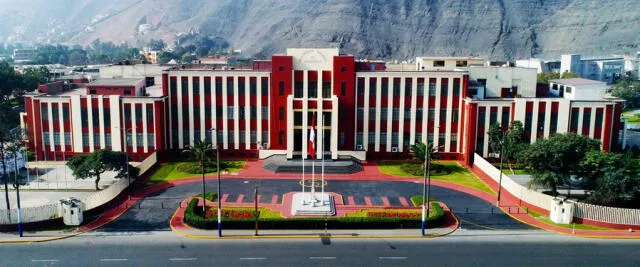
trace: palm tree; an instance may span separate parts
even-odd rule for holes
[[[434,148],[433,143],[429,142],[426,144],[418,141],[413,146],[412,144],[411,149],[413,152],[413,159],[417,161],[421,161],[424,162],[426,158],[426,157],[425,153],[429,153],[428,158],[431,160],[433,160],[437,153],[437,150]]]
[[[194,147],[186,147],[182,153],[190,157],[193,161],[198,163],[201,168],[207,165],[205,164],[210,162],[210,158],[206,156],[207,152],[208,152],[213,150],[213,146],[209,143],[199,140],[195,142]]]

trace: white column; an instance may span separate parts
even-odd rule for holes
[[[249,150],[251,147],[252,143],[250,137],[251,128],[250,125],[251,119],[250,109],[251,105],[250,98],[250,89],[251,77],[247,76],[245,76],[245,84],[244,82],[245,88],[240,88],[240,90],[244,90],[245,94],[245,104],[243,108],[244,108],[245,112],[245,136],[241,136],[240,138],[244,138],[245,140],[245,149]]]
[[[199,113],[200,123],[200,139],[201,141],[205,141],[207,132],[209,129],[205,129],[206,127],[206,120],[209,119],[205,117],[207,105],[206,107],[205,102],[205,92],[204,88],[205,80],[205,76],[200,76],[199,79],[199,102],[200,106],[199,110],[200,114]]]
[[[533,102],[532,122],[532,127],[530,137],[531,143],[535,143],[535,142],[537,139],[538,122],[539,106],[540,105],[538,101],[537,100]]]
[[[595,121],[597,109],[595,106],[591,108],[591,113],[589,125],[589,136],[590,138],[594,138],[595,136]]]
[[[567,119],[565,118],[570,118],[571,112],[571,104],[570,100],[566,99],[561,99],[557,102],[559,102],[558,115],[558,120],[557,133],[567,133],[569,129],[569,120],[571,119]]]
[[[222,127],[223,145],[223,149],[227,150],[229,146],[228,141],[228,112],[227,107],[228,103],[227,98],[227,76],[223,76],[222,79],[222,91],[221,89],[222,95]]]
[[[105,127],[109,127],[105,125],[104,116],[104,100],[103,96],[98,96],[98,109],[100,129],[100,148],[103,149],[105,148],[106,139],[105,136]]]
[[[222,114],[217,114],[217,97],[216,78],[215,76],[211,76],[211,105],[212,113],[211,111],[212,117],[210,118],[212,127],[216,129],[216,131],[211,131],[212,137],[212,143],[217,145],[218,140],[217,139],[217,131],[221,130],[223,129],[218,129],[216,121],[218,115],[222,116]]]
[[[584,118],[584,107],[579,107],[579,116],[578,123],[576,131],[577,136],[578,135],[583,135],[582,131],[582,127]]]
[[[338,122],[338,99],[335,95],[333,96],[332,97],[332,110],[331,114],[332,118],[331,123],[331,156],[333,160],[337,160],[338,158]]]
[[[111,125],[110,124],[111,130],[111,142],[113,151],[123,151],[121,142],[122,142],[121,136],[123,132],[122,128],[124,127],[124,124],[121,124],[120,120],[121,108],[121,99],[116,95],[109,96],[110,119]]]
[[[54,142],[53,133],[53,121],[52,108],[52,104],[53,103],[49,102],[47,104],[47,111],[48,129],[49,127],[48,133],[49,133],[47,137],[49,140],[49,151],[54,151],[54,146],[55,146]]]
[[[375,128],[375,138],[374,151],[379,153],[380,149],[380,135],[381,129],[380,125],[381,117],[381,87],[382,81],[381,77],[377,77],[376,80],[376,103],[375,110],[376,108]]]
[[[256,114],[257,118],[256,119],[256,139],[260,144],[264,144],[266,140],[262,140],[262,99],[261,101],[262,95],[262,81],[262,77],[257,75],[256,80]]]
[[[416,143],[415,136],[416,129],[417,103],[417,78],[415,77],[411,77],[412,85],[411,92],[411,105],[410,110],[411,114],[410,121],[410,137],[409,144],[412,145]]]
[[[239,149],[240,136],[239,135],[240,130],[239,125],[239,105],[238,103],[239,99],[238,92],[239,94],[238,85],[238,76],[233,76],[234,85],[233,89],[234,93],[233,97],[234,101],[234,106],[233,104],[234,112],[234,116],[233,120],[234,124],[234,149]]]
[[[485,118],[484,123],[485,121],[484,130],[484,136],[483,153],[483,157],[488,157],[489,140],[488,133],[490,122],[490,106],[487,106],[485,109]]]
[[[424,78],[423,87],[423,113],[421,142],[425,144],[427,143],[428,125],[429,115],[428,117],[429,103],[429,94],[430,78],[428,77],[422,77]],[[434,130],[434,134],[435,136],[435,132]],[[437,88],[437,83],[436,86]],[[435,117],[435,112],[434,115]],[[435,131],[435,126],[434,129]]]
[[[60,102],[58,104],[58,112],[59,132],[59,141],[61,145],[61,151],[66,151],[65,142],[65,135],[64,130],[65,132],[63,117],[63,104],[64,103]]]
[[[550,136],[550,132],[551,119],[552,101],[547,101],[545,105],[545,118],[544,133],[543,133],[545,138]],[[560,119],[559,117],[558,120]]]
[[[187,81],[188,87],[188,98],[189,108],[188,113],[189,111],[188,117],[189,137],[189,145],[193,148],[195,140],[195,126],[194,117],[195,119],[194,112],[194,97],[193,76],[188,76],[188,83]]]
[[[445,129],[442,130],[445,132],[445,152],[450,152],[453,150],[450,146],[451,142],[452,122],[452,118],[453,96],[453,90],[454,78],[449,76],[447,86],[447,99],[446,114],[446,118]]]
[[[93,110],[92,103],[92,97],[93,96],[89,95],[86,97],[87,105],[87,111],[88,131],[88,137],[89,148],[89,152],[93,152],[95,144],[94,145],[93,131],[94,127],[93,122],[93,115],[92,108]]]
[[[136,112],[136,105],[132,102],[130,103],[131,111],[130,113],[132,125],[131,130],[131,142],[132,150],[135,154],[136,153],[138,152],[137,139],[137,134],[138,130],[136,126],[137,125],[137,121],[135,116]],[[126,135],[126,128],[125,130],[125,137]]]
[[[399,85],[400,87],[400,101],[399,105],[398,134],[398,150],[399,152],[403,152],[404,146],[404,130],[405,98],[406,93],[405,92],[406,81],[406,77],[403,76]]]
[[[72,121],[71,119],[73,142],[73,152],[79,153],[83,152],[82,133],[82,119],[81,115],[82,111],[81,104],[81,100],[79,95],[71,95],[71,101],[70,110]]]
[[[287,141],[286,148],[287,154],[287,158],[290,159],[293,157],[294,141],[293,132],[294,132],[293,128],[294,124],[292,119],[288,119],[287,122]],[[287,98],[287,111],[289,115],[293,116],[293,97],[294,96],[290,95]],[[307,143],[305,142],[304,141],[304,136],[303,138],[303,145]],[[302,153],[305,153],[306,149],[303,149]]]
[[[303,74],[303,87],[302,110],[302,148],[301,155],[304,160],[308,158],[308,133],[309,129],[308,126],[310,122],[308,120],[308,99],[309,95],[308,84],[308,71],[304,69]],[[292,135],[294,131],[290,131]],[[292,121],[291,119],[287,121]],[[293,113],[290,114],[293,116]],[[292,125],[293,128],[293,124]]]
[[[315,102],[317,102],[317,107],[318,107],[316,115],[317,124],[316,133],[316,138],[315,142],[316,146],[315,148],[316,152],[316,156],[319,160],[323,158],[323,152],[322,154],[324,146],[323,142],[324,142],[323,138],[324,132],[324,125],[325,127],[324,120],[323,112],[324,110],[322,98]]]
[[[182,91],[182,76],[178,76],[176,84],[177,84],[177,99],[176,97],[177,105],[177,113],[178,121],[177,125],[178,129],[178,142],[177,144],[179,149],[182,149],[184,147],[183,136],[183,113],[182,102],[183,98]],[[172,116],[177,116],[174,114],[172,114]],[[126,143],[126,138],[125,141]]]
[[[142,105],[142,115],[143,127],[142,131],[143,137],[142,135],[143,141],[143,151],[144,153],[148,153],[148,142],[147,137],[148,132],[147,125],[148,123],[146,113],[147,115],[147,105],[148,104],[144,103]]]
[[[369,131],[369,103],[370,85],[369,78],[365,76],[364,81],[364,93],[363,114],[364,112],[363,121],[363,130],[362,128],[363,136],[363,147],[364,151],[368,151],[369,141],[369,137],[368,139]]]
[[[387,81],[387,86],[388,90],[387,91],[387,116],[386,120],[387,124],[386,131],[386,147],[383,149],[387,152],[391,152],[392,142],[391,143],[392,136],[392,125],[393,119],[392,121],[393,109],[393,77],[389,77]]]
[[[440,129],[440,109],[441,89],[442,79],[443,78],[439,77],[436,80],[435,97],[434,120],[434,125],[433,140],[434,148],[443,145],[439,143],[439,133],[442,131],[446,131],[446,127],[445,129]]]

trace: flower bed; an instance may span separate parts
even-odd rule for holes
[[[413,209],[366,209],[346,214],[346,217],[325,217],[289,218],[274,216],[276,212],[263,208],[259,208],[259,228],[264,229],[325,229],[325,223],[328,229],[400,229],[407,228],[411,229],[420,227],[421,211]],[[189,203],[185,211],[184,222],[191,227],[202,229],[217,229],[217,209],[211,207],[206,213],[203,219],[201,206],[197,206],[198,200],[194,198]],[[251,229],[255,227],[254,208],[222,208],[222,219],[223,229]],[[438,204],[431,202],[431,212],[428,219],[430,227],[439,227],[443,222],[444,212]]]

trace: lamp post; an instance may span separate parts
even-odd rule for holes
[[[426,221],[429,215],[428,201],[430,192],[430,168],[431,164],[430,163],[431,159],[430,155],[433,150],[428,143],[425,146],[425,171],[423,175],[423,183],[422,206],[421,230],[422,237],[425,235]]]
[[[220,169],[219,152],[220,148],[217,143],[217,138],[216,140],[216,146],[215,144],[214,148],[216,151],[216,158],[217,180],[217,219],[218,233],[218,237],[222,237],[222,232],[221,211],[221,184]],[[217,135],[216,129],[212,127],[212,133]]]
[[[14,185],[13,185],[16,190],[17,205],[18,225],[18,229],[19,237],[23,237],[22,220],[21,211],[20,194],[19,189],[20,185],[20,181],[18,179],[17,154],[18,155],[17,151],[14,151],[13,155],[14,159]]]
[[[500,203],[501,195],[501,184],[503,173],[503,161],[505,150],[505,142],[506,132],[503,132],[502,140],[501,143],[500,162],[500,168],[499,181],[499,185],[497,197],[497,202],[496,206],[499,207]]]
[[[128,197],[129,201],[131,198],[131,187],[130,189],[131,183],[131,179],[129,171],[129,162],[128,147],[130,139],[130,138],[131,137],[126,134],[132,132],[132,128],[127,129],[123,128],[120,128],[125,138],[124,147],[125,158],[127,178],[128,183],[127,187]]]

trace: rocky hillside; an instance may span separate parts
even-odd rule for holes
[[[640,50],[640,0],[456,0],[448,1],[426,0],[415,1],[401,0],[311,0],[307,1],[287,0],[67,0],[0,0],[0,22],[0,41],[13,40],[35,40],[86,44],[98,38],[103,41],[124,42],[139,45],[152,38],[161,38],[171,43],[178,34],[195,31],[201,34],[224,37],[237,49],[242,49],[248,56],[261,51],[265,54],[282,53],[286,47],[315,47],[338,46],[346,52],[362,57],[405,59],[420,55],[477,55],[499,60],[536,56],[547,56],[570,52],[586,54],[633,53]]]

